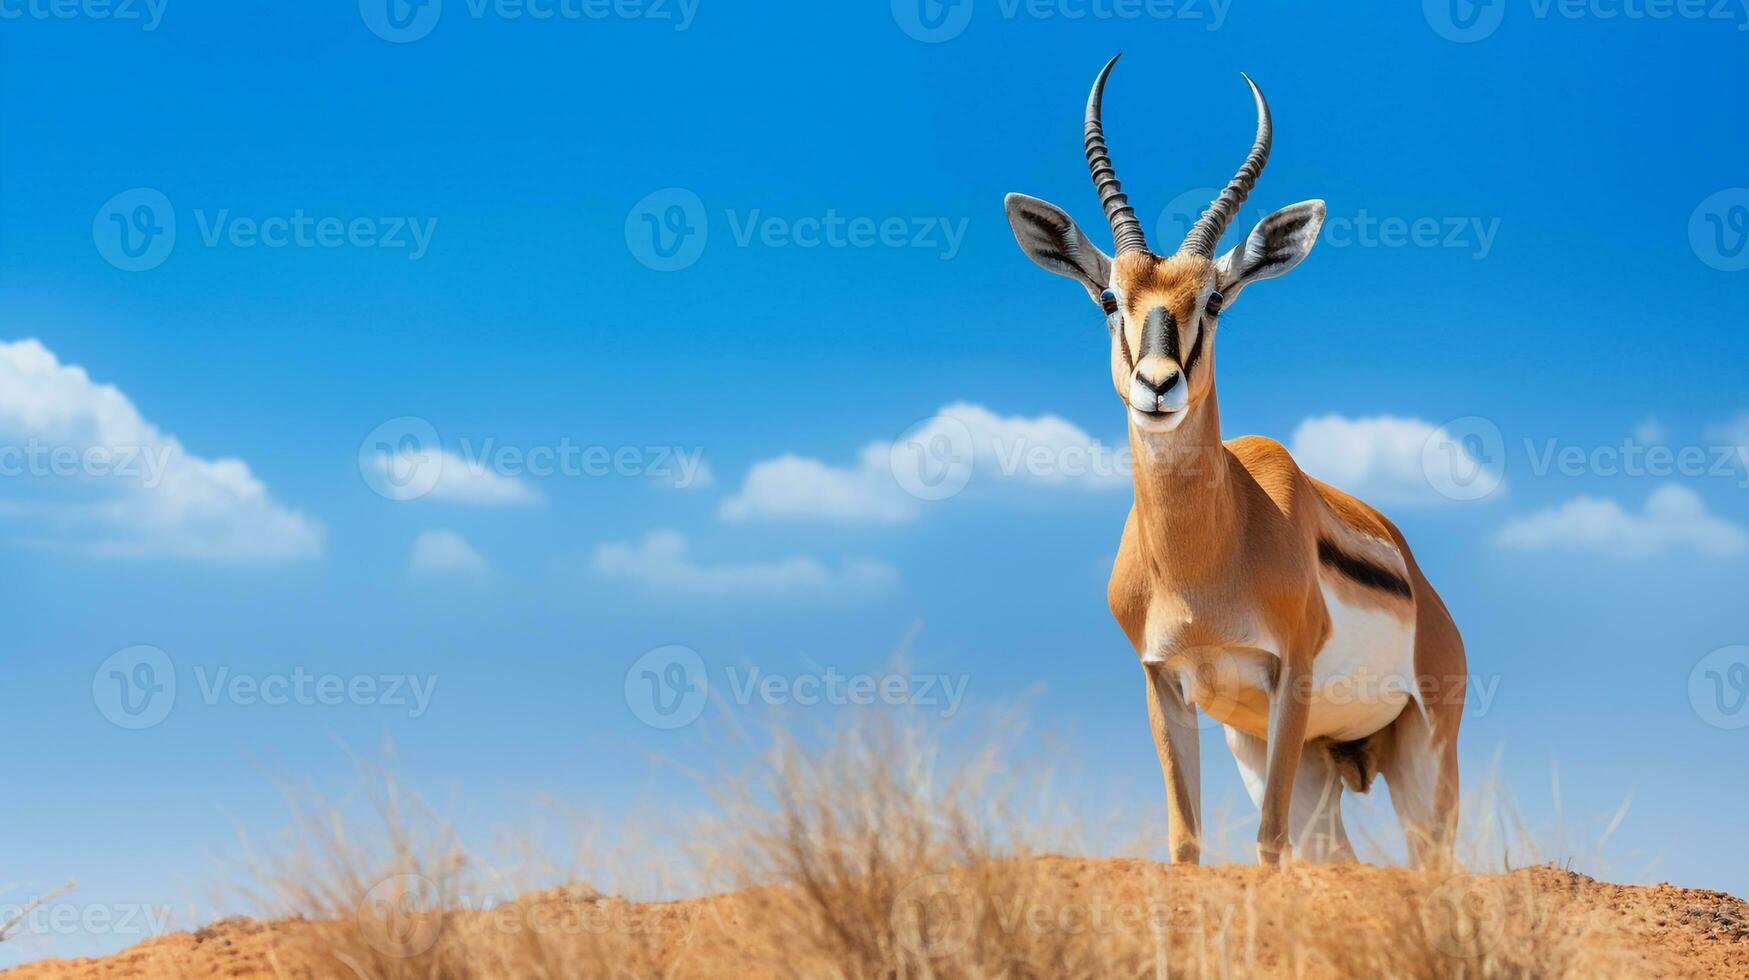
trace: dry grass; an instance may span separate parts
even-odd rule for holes
[[[303,845],[263,864],[261,898],[305,920],[274,952],[277,975],[422,980],[717,977],[836,978],[1378,977],[1382,978],[1628,976],[1624,952],[1590,939],[1590,913],[1576,900],[1586,879],[1550,870],[1479,876],[1357,866],[1338,868],[1171,867],[1140,859],[1095,862],[1049,857],[1064,841],[1040,830],[1041,795],[1004,776],[1000,759],[988,755],[948,766],[920,733],[870,714],[817,749],[778,737],[761,778],[718,787],[719,815],[687,826],[693,889],[718,897],[685,902],[638,903],[577,884],[524,895],[504,876],[467,857],[442,821],[388,789],[373,800],[376,826],[362,840],[330,813],[307,811],[300,828]]]
[[[16,930],[23,926],[36,910],[75,890],[77,881],[69,880],[66,884],[47,893],[33,898],[25,902],[14,911],[0,916],[0,942],[4,942],[11,938]]]

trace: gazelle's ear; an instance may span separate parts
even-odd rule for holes
[[[1005,208],[1018,244],[1033,261],[1045,269],[1081,282],[1095,303],[1101,303],[1101,295],[1110,285],[1111,259],[1096,247],[1064,211],[1042,200],[1019,194],[1009,194],[1005,201]]]
[[[1216,262],[1218,284],[1226,303],[1230,304],[1244,286],[1255,281],[1277,277],[1292,269],[1309,254],[1318,237],[1327,212],[1325,201],[1313,200],[1288,206],[1262,219],[1244,240]]]

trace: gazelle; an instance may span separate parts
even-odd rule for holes
[[[1395,526],[1374,508],[1303,473],[1280,443],[1253,435],[1222,443],[1215,385],[1215,345],[1221,315],[1250,283],[1283,275],[1310,253],[1327,212],[1323,201],[1297,203],[1263,218],[1244,241],[1217,259],[1214,248],[1261,173],[1271,150],[1272,120],[1264,96],[1247,75],[1258,118],[1255,143],[1240,169],[1171,255],[1153,254],[1111,164],[1101,120],[1103,91],[1116,58],[1096,78],[1085,113],[1087,163],[1116,242],[1114,258],[1101,252],[1063,210],[1035,198],[1009,194],[1005,206],[1018,242],[1034,263],[1080,282],[1107,316],[1112,380],[1127,409],[1135,494],[1110,580],[1108,602],[1144,666],[1149,718],[1167,788],[1172,860],[1195,863],[1200,855],[1199,708],[1221,724],[1260,817],[1256,852],[1261,863],[1276,864],[1294,849],[1315,860],[1353,860],[1339,810],[1343,787],[1362,793],[1382,773],[1417,864],[1443,860],[1452,846],[1458,807],[1457,740],[1467,664],[1459,632]]]

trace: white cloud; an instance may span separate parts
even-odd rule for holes
[[[31,528],[24,543],[91,553],[144,557],[169,556],[213,560],[276,560],[321,556],[326,532],[319,523],[276,502],[242,459],[207,459],[190,454],[180,442],[145,420],[128,397],[113,386],[94,383],[83,368],[64,364],[36,339],[0,343],[0,521]]]
[[[637,543],[606,543],[596,547],[591,564],[592,573],[601,578],[630,581],[652,592],[714,599],[806,597],[860,597],[891,589],[900,579],[896,570],[884,563],[867,560],[848,560],[833,568],[810,556],[795,556],[775,561],[705,564],[690,555],[687,539],[677,531],[656,530]]]
[[[949,498],[970,487],[980,490],[1009,485],[1100,490],[1131,486],[1128,443],[1109,446],[1064,419],[1051,415],[1032,417],[999,415],[982,406],[963,402],[950,404],[894,441],[876,440],[861,447],[852,465],[837,466],[815,459],[789,454],[754,464],[740,490],[720,505],[719,514],[724,520],[803,519],[849,522],[900,523],[915,519],[922,502]]]
[[[1655,446],[1667,444],[1668,439],[1668,429],[1655,418],[1647,418],[1635,426],[1632,432],[1632,437],[1635,443],[1642,446]]]
[[[715,485],[714,469],[701,457],[692,463],[681,462],[676,465],[660,469],[653,469],[648,476],[658,489],[670,489],[684,491],[694,491],[708,489]]]
[[[516,477],[496,472],[487,464],[468,459],[450,450],[408,447],[392,453],[378,452],[371,460],[380,475],[393,478],[373,482],[380,492],[394,500],[426,499],[485,508],[537,505],[545,499],[538,489]]]
[[[1669,483],[1652,491],[1641,514],[1630,513],[1612,500],[1581,496],[1560,506],[1509,522],[1496,534],[1496,543],[1503,548],[1526,550],[1569,550],[1624,555],[1648,555],[1687,550],[1713,557],[1733,557],[1749,552],[1749,530],[1709,513],[1700,496],[1686,487]]]
[[[916,516],[918,501],[904,492],[890,472],[888,444],[872,443],[861,449],[857,466],[846,468],[791,454],[754,464],[740,490],[720,505],[719,514],[724,520],[739,521],[754,519],[813,519],[849,522],[900,523]]]
[[[416,538],[411,550],[408,567],[409,573],[417,577],[480,576],[488,574],[491,570],[490,563],[459,534],[450,530],[433,529],[422,531]]]
[[[1353,419],[1333,414],[1303,420],[1292,436],[1290,450],[1297,463],[1310,474],[1356,496],[1377,503],[1409,504],[1481,499],[1495,494],[1502,484],[1503,448],[1499,431],[1481,420],[1467,420],[1460,433],[1419,419],[1382,416]],[[1485,466],[1473,450],[1493,459]]]

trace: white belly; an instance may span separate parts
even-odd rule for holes
[[[1413,696],[1413,623],[1378,605],[1346,605],[1331,589],[1323,590],[1331,624],[1332,634],[1313,660],[1313,679],[1301,689],[1311,702],[1306,739],[1328,737],[1342,742],[1374,734],[1394,720]],[[1214,720],[1266,738],[1276,655],[1261,642],[1255,647],[1177,652],[1155,658],[1174,672],[1186,699]]]
[[[1327,737],[1342,741],[1365,737],[1385,727],[1400,714],[1415,688],[1413,624],[1388,609],[1372,605],[1346,605],[1327,587],[1323,591],[1332,626],[1331,637],[1315,658],[1307,739]]]

